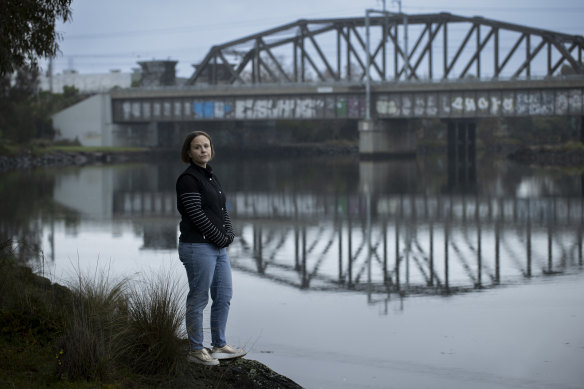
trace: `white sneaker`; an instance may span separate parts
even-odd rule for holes
[[[211,355],[207,349],[205,348],[199,350],[193,350],[189,351],[187,358],[189,362],[210,366],[219,365],[219,360]]]
[[[220,348],[214,346],[211,352],[211,356],[218,359],[218,360],[223,359],[229,359],[238,358],[243,356],[247,354],[246,350],[230,347],[232,346],[226,345]]]

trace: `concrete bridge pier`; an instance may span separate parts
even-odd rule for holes
[[[448,168],[448,179],[450,187],[454,187],[461,186],[465,187],[472,186],[476,183],[476,133],[477,127],[476,120],[468,119],[448,120],[448,138],[447,142]]]
[[[409,130],[408,119],[392,119],[390,120],[362,120],[358,122],[359,138],[359,151],[362,156],[366,157],[389,156],[406,156],[415,155],[416,151],[416,136],[415,131]]]

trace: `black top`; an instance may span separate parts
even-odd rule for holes
[[[228,246],[234,240],[234,235],[230,219],[226,209],[226,198],[218,178],[214,175],[210,164],[205,169],[191,162],[189,167],[179,176],[176,183],[177,203],[177,208],[181,216],[179,241],[189,243],[211,243],[220,248]]]

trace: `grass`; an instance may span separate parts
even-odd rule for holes
[[[14,156],[24,151],[30,152],[34,155],[41,155],[47,153],[61,152],[68,153],[94,152],[107,153],[130,153],[143,151],[148,149],[141,147],[119,147],[97,146],[83,146],[71,143],[65,144],[54,143],[49,141],[33,141],[27,144],[18,144],[6,141],[7,140],[0,140],[0,155],[10,156]]]
[[[564,144],[550,146],[551,149],[557,151],[569,151],[584,152],[584,143],[580,142],[572,141],[568,141],[570,142],[562,143]]]
[[[146,150],[146,148],[138,147],[116,147],[94,146],[86,146],[64,145],[55,145],[40,149],[46,152],[57,152],[55,151],[64,152],[102,152],[106,153],[127,152],[138,152]]]
[[[127,281],[123,280],[115,282],[111,281],[107,273],[100,273],[92,277],[79,273],[76,282],[69,287],[72,292],[72,300],[66,322],[64,324],[63,334],[57,342],[58,375],[73,379],[106,380],[110,374],[116,370],[113,351],[114,347],[113,341],[118,321],[123,320],[123,314],[126,310],[127,300],[124,294]]]
[[[153,275],[141,280],[120,279],[112,280],[108,271],[97,272],[93,274],[77,274],[77,278],[69,287],[72,292],[72,303],[64,326],[63,335],[57,340],[57,375],[72,380],[91,380],[105,382],[129,375],[155,377],[161,377],[180,374],[187,366],[184,356],[187,348],[186,336],[182,330],[184,321],[184,295],[176,280],[170,272]]]
[[[4,142],[0,142],[0,155],[8,156],[12,156],[16,155],[20,152],[21,148],[20,146],[10,143]]]
[[[187,345],[185,341],[186,335],[183,330],[184,316],[184,293],[176,282],[177,278],[168,273],[163,273],[149,277],[140,283],[132,285],[125,297],[124,311],[119,316],[124,319],[118,323],[118,327],[114,334],[115,352],[116,358],[123,363],[131,363],[132,368],[136,373],[143,374],[150,373],[166,375],[170,374],[175,375],[184,367],[182,358]]]
[[[151,275],[138,280],[113,279],[107,270],[84,274],[78,271],[75,279],[66,287],[52,282],[19,263],[12,250],[14,246],[12,240],[0,240],[0,351],[0,388],[176,388],[264,388],[295,389],[300,388],[297,384],[256,361],[241,358],[212,367],[187,363],[188,341],[183,329],[184,313],[184,291],[177,283],[178,278],[169,271]]]
[[[184,311],[184,293],[175,280],[180,279],[167,271],[137,280],[113,279],[107,270],[86,274],[79,272],[67,288],[36,274],[28,267],[20,265],[12,252],[13,244],[11,240],[0,240],[0,351],[0,388],[146,388],[264,388],[295,389],[300,387],[288,378],[280,375],[259,362],[242,358],[213,367],[190,364],[186,358],[188,343],[183,329]]]
[[[108,383],[116,387],[158,387],[162,379],[182,374],[189,368],[185,358],[186,350],[185,336],[182,332],[184,297],[170,274],[162,274],[144,281],[135,282],[127,279],[112,280],[106,272],[89,275],[78,273],[76,279],[68,288],[51,282],[47,279],[34,274],[29,268],[17,264],[11,253],[12,242],[5,241],[0,244],[0,344],[2,351],[0,362],[0,387],[71,387],[95,387],[95,383]]]

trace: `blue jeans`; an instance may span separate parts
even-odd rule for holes
[[[225,331],[232,295],[232,277],[229,259],[225,248],[220,249],[211,244],[203,243],[189,243],[179,242],[178,250],[180,259],[185,267],[189,284],[189,291],[186,304],[186,326],[191,350],[199,350],[203,348],[203,312],[208,302],[209,290],[212,298],[211,315],[211,327],[212,347],[222,347],[226,345]]]

